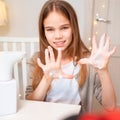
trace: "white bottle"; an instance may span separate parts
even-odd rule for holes
[[[12,77],[12,73],[14,64],[18,61],[24,57],[25,53],[26,52],[12,51],[6,51],[4,52],[0,52],[0,115],[5,115],[12,114],[17,112],[17,86],[16,82],[17,83],[15,79],[13,78]]]

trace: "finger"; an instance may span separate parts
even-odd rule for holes
[[[69,75],[69,74],[62,73],[62,75],[58,77],[61,77],[69,79],[73,79],[75,77],[73,75]]]
[[[44,67],[44,63],[43,65],[40,59],[41,58],[37,58],[37,63],[39,67],[43,68]]]
[[[55,58],[54,55],[53,50],[49,45],[48,48],[50,55],[50,60],[51,62],[55,62]]]
[[[73,79],[74,75],[70,74],[67,74],[62,71],[60,71],[58,75],[58,78],[62,78]]]
[[[88,58],[84,58],[82,59],[81,59],[77,62],[80,64],[90,64],[90,60]]]
[[[106,34],[104,33],[101,37],[99,44],[99,48],[102,48],[104,46]]]
[[[94,35],[92,39],[92,49],[94,50],[98,49],[97,48],[96,36]]]
[[[49,53],[48,49],[45,49],[45,60],[46,64],[49,63],[50,63]]]
[[[109,56],[113,55],[116,51],[118,49],[115,47],[109,52]]]
[[[59,66],[61,65],[62,53],[62,51],[59,47],[58,52],[58,54],[56,62]]]
[[[110,37],[107,37],[106,41],[105,46],[104,46],[106,50],[109,50],[110,44]]]

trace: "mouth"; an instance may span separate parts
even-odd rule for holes
[[[63,41],[57,41],[53,42],[57,47],[61,47],[64,46],[64,45],[66,41],[65,40]]]

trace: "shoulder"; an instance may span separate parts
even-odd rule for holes
[[[38,56],[40,56],[40,51],[38,51],[34,53],[33,56],[33,57]]]
[[[41,62],[44,57],[44,53],[39,51],[38,51],[36,52],[35,52],[29,60],[30,63],[36,63],[38,57],[39,58],[41,59]]]
[[[31,59],[36,60],[39,56],[40,58],[40,52],[38,51],[36,52],[32,55]]]

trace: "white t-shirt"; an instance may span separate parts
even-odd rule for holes
[[[75,104],[79,104],[81,100],[80,97],[79,90],[78,79],[78,77],[79,79],[78,74],[80,70],[80,66],[78,65],[74,66],[73,63],[73,61],[63,66],[62,67],[63,72],[67,74],[74,75],[74,78],[73,79],[59,78],[53,80],[51,86],[51,87],[47,94],[45,102],[46,101],[51,102],[62,103]]]

